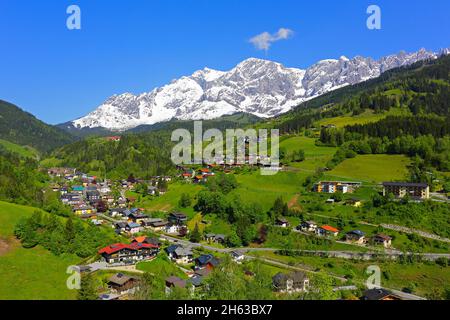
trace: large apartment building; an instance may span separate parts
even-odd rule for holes
[[[418,183],[396,182],[383,182],[383,195],[385,196],[391,193],[398,198],[403,198],[408,195],[413,199],[420,199],[422,200],[430,198],[430,189],[428,184],[424,183]]]
[[[361,182],[352,182],[332,181],[321,181],[314,185],[314,190],[315,192],[324,193],[328,193],[333,194],[338,192],[343,193],[351,193],[356,189],[361,186]]]

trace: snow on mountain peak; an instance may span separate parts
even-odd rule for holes
[[[211,119],[238,112],[250,113],[260,117],[270,117],[284,113],[303,102],[333,90],[377,77],[382,73],[390,69],[411,64],[421,60],[438,58],[438,54],[421,49],[413,53],[402,52],[376,60],[358,56],[352,59],[342,56],[338,60],[334,59],[322,60],[305,70],[288,68],[277,62],[255,58],[246,59],[229,71],[222,71],[206,68],[195,72],[190,76],[186,76],[173,80],[170,84],[139,95],[128,93],[112,96],[96,109],[86,116],[71,122],[77,128],[92,128],[101,127],[113,130],[122,131],[141,125],[148,125],[173,119],[190,120]],[[450,54],[450,49],[443,49],[440,54]]]

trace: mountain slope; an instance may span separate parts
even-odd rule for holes
[[[345,57],[335,60],[323,60],[305,70],[285,67],[279,63],[252,58],[244,61],[228,72],[218,71],[206,68],[187,77],[183,77],[167,85],[139,95],[128,93],[112,96],[95,110],[86,116],[60,127],[75,128],[104,128],[112,130],[124,131],[142,125],[150,125],[175,119],[181,120],[212,119],[225,115],[239,112],[248,113],[264,118],[276,116],[286,112],[303,102],[336,89],[377,77],[384,72],[390,69],[411,64],[421,60],[438,58],[437,54],[423,49],[414,53],[401,52],[376,61],[370,58],[356,57],[350,60]]]
[[[431,61],[421,61],[409,66],[389,70],[377,78],[333,91],[303,103],[289,112],[278,117],[273,121],[282,132],[298,132],[305,128],[320,127],[320,125],[336,125],[343,128],[345,124],[335,117],[354,119],[366,113],[372,115],[375,121],[363,121],[359,123],[369,127],[369,122],[378,122],[387,116],[410,117],[417,119],[434,115],[441,119],[450,118],[450,54]],[[391,131],[400,131],[400,123],[391,126]],[[440,122],[433,119],[435,130],[439,129]],[[443,129],[442,133],[434,135],[439,137],[449,131]],[[432,128],[426,130],[433,134]],[[358,123],[353,121],[353,125]]]
[[[16,106],[7,102],[0,100],[0,139],[2,139],[19,145],[32,147],[41,152],[47,152],[55,148],[74,141],[75,139],[68,133],[58,128],[48,125],[37,119],[32,115],[22,110]]]

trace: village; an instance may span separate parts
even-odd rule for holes
[[[213,251],[228,255],[236,264],[254,258],[245,254],[246,250],[227,248],[227,235],[223,234],[206,233],[201,240],[203,244],[189,242],[188,215],[179,211],[167,212],[163,218],[160,213],[156,216],[142,208],[135,207],[136,199],[125,194],[130,191],[146,186],[143,192],[152,197],[158,197],[164,195],[170,187],[172,179],[194,184],[204,184],[219,171],[225,174],[233,174],[233,170],[239,170],[242,166],[206,165],[197,169],[182,167],[177,167],[179,173],[175,176],[158,176],[143,180],[131,176],[126,179],[114,181],[86,174],[73,168],[52,168],[47,171],[52,180],[51,189],[59,194],[61,202],[71,208],[74,215],[99,227],[112,228],[116,234],[128,240],[121,243],[114,243],[97,251],[99,260],[78,267],[80,272],[94,272],[98,270],[114,270],[119,271],[108,279],[108,291],[100,294],[99,299],[107,300],[126,299],[135,292],[139,285],[139,278],[120,271],[134,270],[134,266],[140,262],[154,259],[163,252],[175,266],[182,270],[188,280],[173,275],[165,278],[166,296],[170,295],[172,288],[186,288],[193,294],[202,290],[204,280],[221,262],[221,258],[214,256]],[[310,237],[326,238],[330,240],[373,249],[381,248],[394,252],[391,236],[380,233],[368,238],[363,231],[355,229],[344,233],[336,226],[319,224],[311,220],[300,220],[293,226],[292,221],[280,216],[275,219],[275,227],[289,229]],[[290,273],[278,273],[273,278],[273,292],[288,293],[308,291],[309,277],[305,272],[295,271]],[[426,184],[396,183],[387,182],[382,184],[383,195],[392,194],[399,199],[408,195],[412,201],[421,201],[429,198],[429,188]],[[320,181],[314,184],[312,192],[332,195],[325,203],[332,204],[336,201],[335,194],[350,194],[362,186],[362,182]],[[401,299],[401,297],[383,289],[375,289],[366,291],[363,299]],[[357,208],[362,206],[362,201],[356,197],[346,201],[346,205]],[[211,253],[202,253],[198,248],[211,249]]]

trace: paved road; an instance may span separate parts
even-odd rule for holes
[[[346,259],[356,259],[369,260],[373,258],[378,258],[382,256],[386,256],[395,259],[404,254],[404,253],[395,251],[380,253],[382,252],[364,252],[323,250],[290,250],[293,251],[309,254],[313,254]],[[213,246],[202,244],[192,242],[165,235],[161,235],[160,238],[168,241],[172,243],[176,243],[195,248],[203,248],[213,252],[228,253],[232,251],[249,252],[273,252],[283,250],[279,248],[253,248],[249,247],[241,248],[218,248]],[[426,253],[419,253],[415,254],[407,254],[409,255],[420,256],[425,259],[433,261],[439,258],[450,258],[450,254]]]

